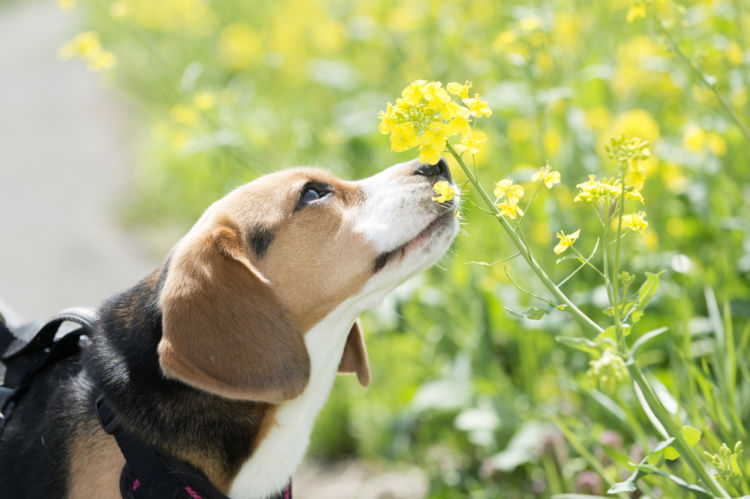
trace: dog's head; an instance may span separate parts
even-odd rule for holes
[[[210,392],[234,399],[278,402],[296,397],[306,388],[310,374],[310,361],[304,339],[305,333],[346,301],[352,322],[358,313],[377,304],[390,289],[436,262],[448,248],[459,227],[455,214],[458,199],[437,204],[432,186],[439,180],[451,180],[446,163],[442,161],[437,165],[421,165],[415,161],[399,164],[360,182],[342,181],[326,171],[315,169],[292,169],[264,176],[237,189],[212,205],[170,253],[160,299],[163,333],[159,346],[159,360],[165,375]],[[369,382],[369,369],[361,331],[356,321],[348,333],[339,371],[356,373],[363,386]]]

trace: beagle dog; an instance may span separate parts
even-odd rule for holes
[[[436,181],[452,179],[443,159],[435,166],[414,161],[398,164],[360,182],[343,181],[322,169],[291,169],[263,176],[237,189],[209,207],[192,228],[171,250],[164,265],[132,288],[108,300],[99,310],[100,320],[90,345],[80,355],[60,361],[38,375],[29,392],[20,400],[0,439],[0,497],[17,498],[119,499],[119,485],[124,459],[113,437],[102,430],[93,411],[96,393],[106,393],[124,428],[161,453],[199,469],[218,490],[234,499],[266,498],[285,488],[304,456],[315,419],[329,395],[337,372],[354,373],[364,387],[371,381],[368,359],[357,316],[380,303],[386,293],[409,277],[431,266],[446,252],[456,234],[458,198],[439,204],[432,188]]]

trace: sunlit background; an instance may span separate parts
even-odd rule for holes
[[[106,279],[109,293],[133,283],[153,265],[214,199],[263,173],[294,165],[320,165],[345,178],[361,178],[416,154],[391,152],[387,138],[378,133],[378,114],[414,78],[473,83],[495,112],[480,125],[489,138],[475,159],[478,176],[488,185],[506,176],[523,183],[546,161],[563,175],[561,186],[535,200],[523,224],[526,236],[538,260],[560,280],[576,267],[553,254],[556,231],[581,229],[580,251],[592,251],[599,221],[573,201],[575,186],[592,173],[612,175],[614,168],[602,145],[620,133],[648,140],[652,151],[644,193],[649,226],[644,235],[623,240],[628,270],[637,276],[666,269],[657,296],[632,337],[665,325],[670,332],[649,344],[638,360],[679,420],[702,429],[702,449],[713,454],[746,438],[750,420],[750,294],[750,93],[750,1],[506,1],[196,0],[59,0],[57,7],[19,0],[0,6],[1,57],[23,74],[27,47],[42,47],[55,75],[76,74],[70,79],[13,79],[0,67],[0,102],[15,109],[14,115],[0,108],[0,140],[15,156],[0,153],[3,228],[0,241],[36,261],[45,261],[62,235],[37,231],[33,219],[15,223],[18,203],[31,208],[29,197],[64,194],[48,216],[60,221],[96,215],[115,222],[124,245],[135,245],[126,263],[106,259],[119,255],[116,241],[97,257],[87,258],[87,226],[76,229],[78,245],[68,248],[81,272],[93,261],[100,267],[85,280]],[[319,467],[357,476],[346,493],[369,497],[363,484],[380,472],[397,472],[382,497],[545,497],[568,493],[599,495],[634,472],[630,463],[639,462],[660,440],[627,384],[606,394],[587,381],[588,356],[555,342],[557,334],[582,335],[580,328],[561,311],[535,321],[517,314],[537,302],[513,285],[546,296],[527,268],[515,261],[486,266],[515,252],[495,221],[480,210],[467,184],[461,232],[451,253],[435,268],[405,284],[363,319],[373,372],[372,386],[365,392],[352,378],[341,378],[317,423],[310,454]],[[48,286],[42,270],[1,261],[0,295],[13,305],[15,285],[27,287],[20,308],[28,313],[54,313],[33,307],[33,284],[45,295],[66,295],[65,285]],[[595,272],[582,271],[564,288],[592,317],[605,321],[606,292]],[[681,497],[689,493],[676,482],[656,474],[637,482],[647,497]],[[45,29],[24,29],[32,11],[38,16],[58,16],[62,27],[53,43]],[[736,475],[725,479],[733,495],[746,495],[750,464],[739,456]],[[25,115],[36,117],[24,130],[48,129],[45,140],[11,138]],[[72,213],[65,199],[94,196],[97,208]],[[78,152],[103,147],[85,173],[76,168]],[[679,458],[662,464],[662,470],[696,482]],[[77,92],[103,99],[91,113],[79,113]],[[27,81],[38,81],[22,101],[11,97]],[[100,177],[106,191],[76,188]],[[727,352],[731,346],[732,372],[724,376]],[[74,135],[74,122],[90,127]],[[70,174],[82,180],[66,184]]]

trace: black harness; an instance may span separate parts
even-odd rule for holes
[[[12,415],[13,408],[29,388],[35,375],[58,360],[81,352],[89,343],[98,319],[96,312],[83,308],[66,309],[43,325],[29,324],[12,333],[0,319],[0,362],[7,368],[0,388],[0,437],[6,423]],[[100,424],[107,433],[114,436],[126,461],[120,477],[120,492],[124,499],[230,499],[214,487],[202,473],[188,465],[165,456],[124,428],[106,396],[102,394],[96,399],[95,410]],[[65,321],[74,323],[79,326],[55,339],[60,327]],[[291,483],[271,499],[292,499]],[[22,339],[32,335],[29,341]]]

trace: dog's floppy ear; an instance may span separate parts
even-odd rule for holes
[[[268,283],[242,252],[238,227],[232,221],[223,220],[213,224],[211,228],[179,245],[172,254],[160,299],[162,314],[163,335],[158,347],[160,365],[165,375],[206,391],[234,399],[261,401],[275,403],[294,398],[305,389],[310,375],[310,361],[302,335],[293,325],[288,312]]]
[[[358,318],[353,325],[348,335],[341,361],[338,371],[342,373],[356,373],[358,380],[363,387],[368,387],[371,376],[368,357],[364,341],[361,325]]]

